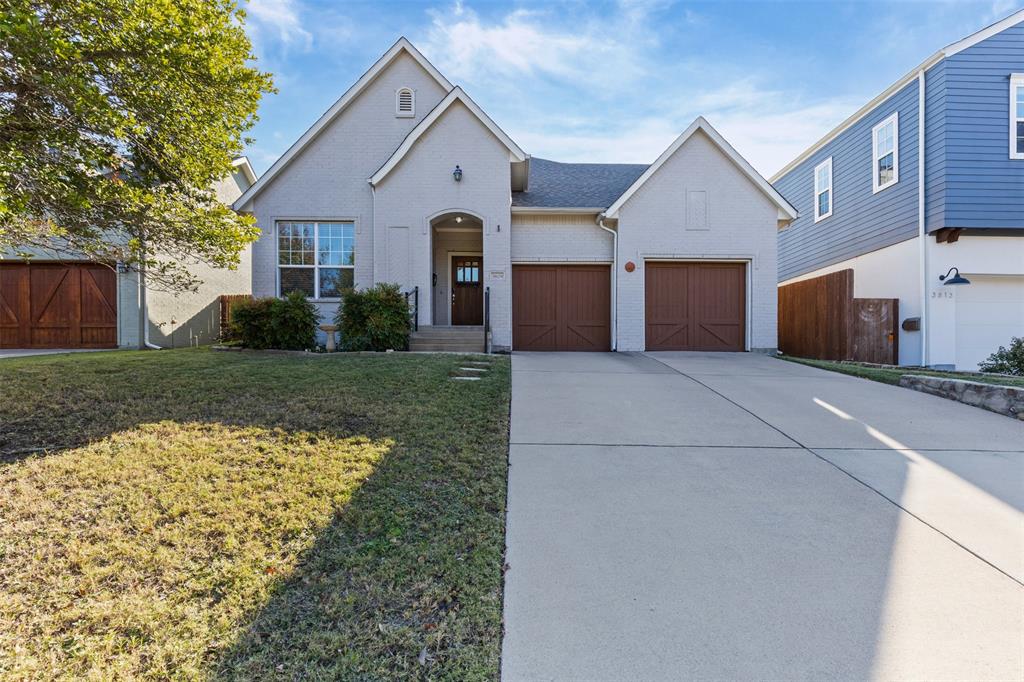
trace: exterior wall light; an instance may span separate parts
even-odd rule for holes
[[[463,176],[463,172],[459,165],[457,165],[452,173],[453,177],[456,182],[460,182]]]
[[[970,284],[969,280],[961,276],[957,267],[951,267],[945,275],[940,275],[939,279],[946,285],[961,285]],[[949,275],[955,271],[956,274],[951,277]]]

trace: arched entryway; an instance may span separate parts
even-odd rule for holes
[[[432,260],[432,285],[431,299],[434,325],[470,327],[483,325],[484,294],[483,219],[472,212],[454,209],[435,216],[430,221]]]

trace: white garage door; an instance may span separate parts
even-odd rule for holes
[[[1008,346],[1011,338],[1024,336],[1024,276],[991,276],[969,275],[971,284],[957,287],[956,296],[956,369],[971,370],[976,369],[979,362],[985,359],[1000,346]]]

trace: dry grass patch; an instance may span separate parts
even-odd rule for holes
[[[459,358],[423,356],[309,358],[186,351],[106,354],[0,362],[0,382],[12,389],[1,394],[0,497],[0,677],[22,679],[321,679],[496,678],[499,663],[509,364],[500,359],[486,379],[466,387],[447,380]],[[51,450],[25,456],[41,444]],[[129,383],[109,380],[131,374]]]

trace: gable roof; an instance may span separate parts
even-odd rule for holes
[[[464,104],[471,112],[509,151],[510,162],[525,162],[529,156],[505,133],[490,118],[459,86],[452,88],[448,95],[423,118],[408,134],[401,144],[391,156],[368,180],[371,185],[376,186],[391,172],[433,124],[456,102]]]
[[[699,130],[703,132],[732,162],[746,176],[767,196],[778,206],[778,220],[789,221],[798,217],[798,211],[769,183],[701,116],[694,120],[692,124],[625,190],[603,214],[607,218],[617,218],[620,209],[667,160],[673,156],[677,150]]]
[[[295,142],[232,206],[239,211],[258,194],[307,146],[361,94],[403,51],[415,60],[444,90],[449,91],[454,87],[405,37],[402,37],[386,52]]]
[[[596,213],[601,212],[613,202],[648,168],[647,164],[564,163],[533,157],[530,162],[528,191],[512,193],[512,207],[553,208],[576,208],[591,209]]]
[[[774,182],[793,169],[867,115],[879,105],[916,78],[919,72],[927,70],[943,59],[954,55],[972,46],[1024,21],[1024,8],[995,23],[939,50],[887,88],[786,165],[772,176],[771,182]]]
[[[238,157],[232,162],[232,166],[240,169],[245,176],[250,186],[251,186],[257,182],[258,178],[250,162],[247,157],[243,155]]]

